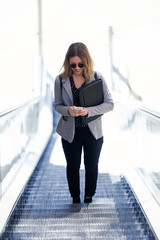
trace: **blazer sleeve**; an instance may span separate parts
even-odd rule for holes
[[[60,83],[59,75],[58,75],[55,80],[54,87],[54,102],[55,110],[60,114],[63,116],[70,116],[69,111],[68,113],[69,106],[65,106],[62,98],[62,89]]]
[[[104,78],[101,73],[97,73],[98,78],[102,79],[103,85],[104,100],[102,104],[96,106],[88,107],[88,117],[92,117],[91,116],[103,114],[112,110],[113,110],[114,106],[113,100],[111,94],[109,90],[106,82]]]

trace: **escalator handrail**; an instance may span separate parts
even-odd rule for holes
[[[149,108],[143,106],[139,106],[138,108],[139,110],[144,112],[155,117],[160,119],[160,113],[153,110]]]
[[[5,110],[1,112],[0,113],[0,118],[5,116],[6,115],[7,115],[14,112],[20,111],[24,108],[28,107],[28,106],[36,103],[40,100],[40,96],[36,97],[35,97],[23,103],[24,104],[16,105],[16,106],[9,109]]]
[[[121,96],[118,94],[114,92],[112,93],[117,102],[119,102],[129,106],[130,107],[135,108],[133,109],[138,110],[145,113],[146,114],[151,115],[149,116],[154,117],[159,120],[160,118],[160,112],[154,110],[150,108],[143,105],[142,105],[143,103],[139,101],[135,100],[128,99],[128,98],[126,99]]]

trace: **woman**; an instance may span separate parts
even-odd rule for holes
[[[112,110],[114,105],[106,83],[103,77],[100,73],[97,73],[98,78],[101,78],[103,82],[104,102],[98,106],[90,107],[84,107],[80,110],[75,108],[79,106],[79,90],[87,83],[95,80],[93,68],[93,62],[86,46],[81,42],[71,44],[66,54],[63,65],[63,71],[60,76],[57,76],[55,80],[55,109],[61,116],[57,128],[57,132],[62,138],[62,144],[67,164],[67,177],[70,193],[74,203],[80,203],[80,183],[79,174],[82,150],[83,148],[84,154],[85,178],[85,190],[84,203],[92,203],[92,196],[95,194],[98,174],[98,162],[103,142],[102,126],[101,117],[100,117],[86,125],[81,122],[81,116],[89,115],[88,117],[105,113]]]

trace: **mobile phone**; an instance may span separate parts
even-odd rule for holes
[[[75,107],[77,106],[74,107],[76,111],[77,109],[78,111],[83,109],[83,107]]]

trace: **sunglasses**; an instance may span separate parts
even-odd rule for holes
[[[77,64],[75,63],[71,63],[73,64],[70,64],[71,69],[72,68],[76,68]],[[81,68],[85,67],[84,66],[84,64],[82,63],[78,63],[78,67]]]

